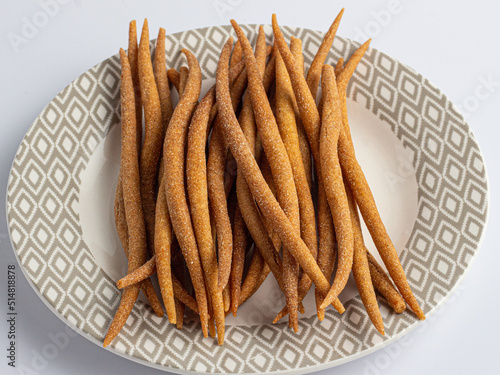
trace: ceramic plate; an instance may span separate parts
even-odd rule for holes
[[[53,99],[34,122],[21,143],[12,166],[8,185],[7,202],[8,224],[14,251],[27,278],[40,297],[57,316],[84,336],[100,346],[118,304],[120,293],[114,282],[124,274],[126,262],[114,228],[112,209],[119,159],[119,100],[120,66],[118,56],[113,56],[84,73]],[[357,155],[371,185],[382,216],[397,248],[412,289],[428,317],[453,291],[464,276],[479,248],[487,220],[488,204],[488,183],[483,157],[469,126],[442,92],[409,67],[374,49],[369,49],[359,66],[348,88],[350,119]],[[307,312],[300,320],[300,332],[295,334],[283,323],[272,325],[271,320],[284,304],[271,277],[241,311],[237,319],[228,319],[225,344],[219,347],[213,339],[203,339],[198,322],[191,322],[179,331],[162,318],[156,317],[146,303],[139,300],[122,331],[108,350],[140,363],[173,372],[260,373],[304,373],[338,365],[374,351],[404,335],[419,324],[412,312],[395,315],[381,297],[379,302],[385,325],[386,337],[379,335],[370,323],[359,297],[351,284],[341,296],[346,308],[343,316],[329,309],[323,322],[319,322],[311,308],[311,296],[306,303]],[[188,31],[167,36],[167,66],[178,68],[185,63],[179,49],[188,48],[198,57],[203,73],[205,88],[212,82],[221,48],[232,31],[227,25]],[[287,39],[292,34],[302,39],[306,64],[310,63],[324,34],[306,29],[282,27]],[[338,36],[327,62],[334,63],[340,57],[348,58],[359,44]],[[251,40],[255,39],[257,26],[244,26]],[[270,27],[266,27],[267,36],[271,36]]]

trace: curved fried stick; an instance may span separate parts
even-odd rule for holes
[[[238,123],[229,100],[228,73],[228,65],[230,45],[226,45],[222,51],[217,70],[216,89],[216,95],[219,106],[219,113],[223,119],[222,123],[225,137],[249,187],[261,211],[274,225],[281,235],[282,242],[291,252],[300,265],[308,274],[321,292],[326,294],[329,289],[329,283],[321,272],[314,259],[299,234],[283,211],[266,184]],[[343,307],[340,303],[339,310],[344,311]],[[236,26],[235,21],[231,22]]]
[[[179,69],[179,95],[183,96],[187,82],[189,73],[189,69],[187,67],[183,66]]]
[[[162,120],[163,134],[164,134],[169,123],[173,112],[173,107],[171,99],[166,67],[165,42],[165,29],[160,28],[158,37],[157,39],[155,53],[153,63],[153,70],[154,74],[159,97],[162,116]]]
[[[320,307],[325,308],[336,299],[345,286],[352,268],[353,258],[353,234],[351,217],[337,152],[338,139],[342,126],[342,119],[340,109],[340,104],[333,67],[325,64],[322,71],[322,87],[324,103],[321,130],[320,145],[321,165],[324,187],[332,215],[338,244],[338,267],[332,287]]]
[[[279,133],[275,118],[270,107],[265,90],[262,83],[262,78],[250,44],[242,30],[233,22],[234,28],[242,45],[248,78],[249,92],[257,126],[261,139],[272,173],[275,182],[277,198],[296,230],[300,232],[299,206],[291,164],[285,147]],[[297,313],[298,297],[298,265],[286,246],[283,249],[283,279],[285,284],[287,304],[290,314],[290,321],[294,331],[298,332],[298,317]]]
[[[145,133],[143,146],[140,157],[141,193],[142,200],[147,233],[148,247],[153,253],[154,243],[155,209],[156,203],[156,185],[158,165],[161,153],[163,138],[162,117],[160,101],[153,71],[149,46],[149,34],[147,18],[144,23],[139,46],[138,60],[139,76],[141,91],[141,98],[144,107],[145,125]]]
[[[121,178],[121,170],[120,173],[115,197],[114,211],[115,221],[118,234],[125,254],[128,260],[128,230],[123,199],[123,192]],[[141,283],[140,287],[157,316],[163,316],[163,309],[151,281],[151,280],[146,277]],[[135,270],[132,274],[136,272]]]
[[[120,48],[120,57],[122,66],[121,87],[121,113],[122,135],[121,151],[122,183],[125,212],[128,225],[129,242],[128,271],[132,272],[146,261],[147,248],[146,233],[140,196],[139,169],[136,142],[136,121],[132,79],[130,65],[124,50]],[[119,306],[112,321],[104,340],[103,347],[108,346],[118,334],[125,323],[137,299],[139,292],[139,285],[133,285],[123,290]]]
[[[294,96],[289,77],[286,68],[279,52],[276,49],[276,104],[278,109],[276,118],[280,133],[282,139],[291,163],[297,194],[299,201],[300,223],[301,236],[310,250],[311,254],[315,257],[317,256],[317,243],[315,211],[300,148],[299,139],[295,117],[294,102]],[[311,279],[304,273],[299,284],[298,299],[303,299],[312,285]]]
[[[179,94],[179,100],[181,96],[180,91],[180,80],[179,73],[175,68],[171,68],[167,70],[167,75],[169,82],[171,82],[176,89]]]
[[[352,269],[357,288],[368,315],[373,324],[380,334],[385,335],[383,320],[377,302],[371,275],[369,264],[367,257],[367,253],[363,238],[358,211],[349,187],[346,187],[346,191],[350,212],[354,238],[354,250],[353,265]]]
[[[286,66],[292,85],[303,125],[308,138],[311,151],[316,167],[318,186],[318,204],[319,208],[318,223],[320,242],[318,252],[318,259],[331,259],[334,243],[332,235],[333,231],[333,225],[329,211],[326,206],[328,205],[323,185],[323,179],[321,173],[320,142],[320,116],[314,98],[303,74],[303,70],[296,62],[286,42],[277,22],[276,14],[273,14],[272,21],[273,33],[281,55]],[[336,300],[333,306],[338,310],[341,306],[340,301]],[[320,269],[324,272],[327,270],[324,264]],[[320,309],[317,313],[321,320],[322,313]],[[317,305],[319,305],[319,300],[317,297]],[[329,275],[323,274],[325,278]],[[321,254],[326,252],[329,254]]]
[[[224,305],[221,292],[218,288],[218,272],[217,257],[212,240],[212,233],[208,198],[207,183],[206,157],[205,150],[208,123],[210,111],[215,101],[215,91],[212,87],[201,101],[193,116],[189,130],[187,146],[186,173],[188,193],[192,220],[203,270],[208,288],[211,303],[217,329],[218,342],[221,346],[224,340],[225,322]]]
[[[231,300],[231,310],[234,316],[236,316],[240,298],[246,251],[250,244],[250,237],[246,227],[246,225],[240,211],[239,206],[237,206],[234,217],[233,232],[233,253],[229,286],[230,284]]]
[[[169,321],[173,324],[176,324],[177,320],[175,305],[174,292],[172,284],[171,255],[172,235],[172,228],[166,200],[165,185],[165,178],[162,178],[159,189],[156,206],[155,221],[155,246],[156,264],[158,276],[158,280],[163,300]]]
[[[156,254],[140,267],[125,276],[117,281],[116,285],[119,289],[123,289],[124,287],[132,285],[142,281],[146,279],[156,273]]]
[[[137,132],[136,136],[138,149],[139,151],[142,143],[142,106],[140,86],[139,78],[138,63],[138,49],[137,36],[136,21],[132,20],[129,25],[129,30],[128,51],[127,51],[129,62],[131,69],[132,78],[134,89],[135,102],[136,116],[136,126]]]
[[[369,265],[370,273],[372,279],[373,285],[383,296],[396,313],[402,313],[406,308],[406,304],[404,300],[398,292],[394,287],[390,279],[382,268],[378,263],[374,257],[365,249],[367,252],[368,261]]]
[[[327,56],[332,46],[336,33],[344,11],[344,9],[342,9],[337,16],[333,22],[329,29],[325,35],[319,48],[312,62],[307,75],[306,79],[314,100],[316,100],[317,89],[319,84],[323,66]]]
[[[201,88],[201,71],[194,55],[184,48],[182,51],[187,58],[190,72],[185,91],[175,109],[165,137],[163,152],[165,161],[164,168],[165,189],[168,209],[170,213],[172,225],[188,267],[195,291],[203,333],[206,337],[208,333],[208,311],[206,290],[194,232],[185,193],[184,174],[184,146],[187,133],[187,128],[198,99]]]
[[[296,101],[295,96],[293,96],[294,109],[295,113],[299,143],[301,153],[304,167],[308,183],[310,190],[312,187],[312,166],[311,153],[309,145],[305,131],[303,127]],[[301,39],[291,36],[290,43],[290,49],[293,56],[298,66],[301,67],[302,71],[304,70],[304,60],[302,50],[302,43]]]
[[[339,160],[346,179],[353,193],[355,200],[358,205],[359,209],[377,249],[383,260],[392,278],[401,294],[410,307],[420,320],[424,320],[425,316],[418,303],[410,287],[395,248],[380,217],[373,195],[362,170],[356,159],[354,149],[345,131],[341,131],[339,139]]]

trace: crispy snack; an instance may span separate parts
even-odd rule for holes
[[[362,170],[355,157],[354,149],[345,131],[341,131],[339,139],[339,159],[345,178],[349,185],[352,191],[361,213],[374,242],[392,278],[403,297],[410,307],[420,320],[424,320],[425,316],[412,292],[394,246],[390,238],[380,217],[373,195]]]
[[[163,152],[165,160],[164,165],[164,172],[166,199],[171,218],[172,225],[187,265],[195,291],[203,333],[206,337],[208,333],[208,310],[206,290],[196,240],[185,193],[184,174],[184,145],[186,138],[188,125],[198,100],[201,88],[201,71],[194,55],[186,49],[181,50],[187,58],[190,72],[185,91],[175,109],[165,137]]]
[[[145,128],[144,142],[140,156],[140,170],[141,194],[147,233],[148,248],[153,252],[154,244],[155,211],[156,201],[156,185],[158,165],[161,153],[163,138],[162,116],[160,100],[153,71],[149,46],[149,34],[147,18],[144,23],[139,46],[138,57],[138,62],[139,78],[141,90],[141,99],[144,106]]]
[[[300,231],[303,239],[313,256],[317,257],[317,242],[315,212],[314,206],[301,153],[295,113],[294,107],[295,98],[286,67],[276,47],[276,105],[279,109],[276,113],[276,120],[279,130],[282,139],[291,164],[299,204],[300,222]],[[302,300],[312,284],[310,279],[307,274],[303,274],[300,291],[298,290],[298,299]]]
[[[130,64],[133,83],[134,89],[135,103],[136,115],[136,131],[137,129],[136,137],[138,150],[140,150],[142,143],[142,106],[140,84],[139,79],[138,56],[137,30],[136,25],[136,21],[132,20],[129,25],[128,54],[129,64]]]
[[[171,249],[173,237],[172,231],[172,227],[168,210],[165,189],[166,178],[161,178],[161,182],[159,188],[156,206],[155,221],[155,244],[156,265],[158,276],[158,280],[163,300],[169,321],[173,324],[177,324],[177,317],[175,305],[174,292],[172,284],[171,257]]]
[[[320,145],[321,167],[325,191],[332,215],[338,246],[338,267],[332,287],[320,308],[325,308],[336,299],[345,286],[352,268],[353,258],[353,235],[351,217],[337,152],[339,134],[342,128],[342,119],[340,111],[340,104],[333,67],[329,65],[324,65],[322,71],[322,88],[324,103],[321,128]]]
[[[246,253],[251,243],[251,240],[247,228],[240,211],[239,206],[237,206],[234,216],[233,233],[233,253],[229,286],[230,284],[231,302],[231,311],[234,317],[236,316],[241,292],[245,258]]]
[[[122,289],[127,286],[133,285],[142,281],[155,274],[157,270],[156,265],[156,254],[140,267],[118,280],[116,284],[119,289]]]
[[[308,142],[306,133],[303,127],[295,96],[292,97],[294,108],[295,116],[297,127],[298,139],[304,167],[309,187],[309,189],[312,189],[312,164],[311,153]],[[304,67],[304,59],[302,51],[302,41],[296,37],[292,36],[290,40],[290,49],[295,60],[299,67],[301,67],[303,73]]]
[[[344,11],[344,9],[342,9],[337,16],[333,22],[329,29],[325,35],[319,48],[312,62],[307,75],[307,83],[312,94],[314,100],[316,100],[317,90],[322,72],[322,68],[329,52],[331,48]]]
[[[217,71],[216,88],[216,95],[219,106],[219,113],[223,119],[223,130],[234,157],[245,178],[254,198],[259,206],[262,214],[272,221],[274,227],[280,234],[283,244],[287,247],[303,269],[311,278],[321,292],[326,294],[329,289],[329,284],[314,260],[307,247],[300,237],[300,235],[281,208],[266,184],[238,123],[234,111],[229,104],[228,69],[230,45],[226,45],[222,52]],[[238,30],[238,34],[244,36],[242,31],[236,23],[232,21],[233,27]],[[343,312],[343,306],[339,303],[339,309]]]
[[[128,259],[128,271],[132,272],[146,261],[147,248],[146,233],[140,195],[140,183],[136,136],[136,121],[133,85],[130,66],[128,59],[123,49],[120,49],[120,57],[122,66],[121,89],[121,115],[122,137],[121,149],[122,183],[125,213],[128,225],[129,240],[128,245],[129,250]],[[104,347],[108,346],[118,334],[125,323],[137,299],[139,292],[139,285],[137,284],[124,289],[121,297],[120,304],[111,323],[103,343]]]
[[[159,97],[162,116],[163,138],[172,115],[173,111],[173,107],[171,99],[166,67],[165,42],[165,29],[160,28],[156,44],[155,53],[153,63],[153,70],[154,74]]]
[[[406,304],[404,300],[395,288],[393,284],[390,279],[382,268],[373,256],[369,251],[365,249],[367,253],[368,260],[371,278],[374,286],[383,296],[396,313],[402,313],[406,308]]]
[[[215,101],[215,91],[212,87],[201,101],[193,116],[189,130],[187,146],[186,171],[187,184],[192,221],[204,274],[207,286],[217,329],[218,342],[221,346],[224,340],[225,324],[224,304],[222,294],[218,287],[218,272],[217,257],[212,239],[212,234],[208,196],[205,146],[207,138],[207,130],[210,111]]]

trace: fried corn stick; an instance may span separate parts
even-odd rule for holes
[[[122,176],[122,184],[125,212],[128,225],[129,240],[128,271],[132,272],[146,261],[147,247],[146,233],[140,195],[139,170],[136,138],[136,120],[132,78],[129,62],[124,50],[120,48],[120,58],[122,66],[121,87],[121,115],[122,133],[121,154]],[[122,294],[119,306],[112,321],[104,340],[103,347],[108,346],[118,334],[130,314],[139,294],[139,284],[125,288]]]
[[[396,313],[402,313],[406,308],[406,304],[404,300],[395,288],[393,284],[390,279],[382,268],[373,256],[366,248],[371,278],[374,286],[379,291]]]
[[[215,91],[212,87],[201,101],[194,114],[189,129],[187,147],[186,170],[187,184],[192,221],[204,274],[208,289],[217,331],[218,342],[221,346],[224,340],[225,324],[225,319],[223,298],[218,286],[218,272],[217,257],[212,239],[212,233],[208,198],[206,160],[205,147],[207,139],[207,130],[210,111],[215,101]]]
[[[424,320],[425,316],[412,292],[394,246],[380,217],[373,195],[362,170],[356,159],[353,145],[350,141],[350,136],[346,130],[340,131],[339,144],[339,160],[346,179],[352,191],[353,195],[377,249],[383,260],[391,276],[403,298],[420,320]],[[350,65],[348,60],[343,71],[350,72],[346,69]],[[339,76],[339,81],[343,78]]]
[[[190,72],[185,91],[175,109],[165,137],[163,152],[165,160],[164,167],[165,190],[168,209],[170,213],[172,225],[187,265],[195,291],[203,333],[206,337],[208,333],[208,311],[206,290],[196,240],[185,193],[184,174],[184,146],[186,138],[188,125],[198,100],[201,88],[201,71],[194,55],[184,48],[182,51],[187,58]]]
[[[171,99],[166,67],[165,42],[165,29],[160,28],[156,44],[155,53],[153,63],[153,70],[154,74],[159,97],[162,116],[162,121],[163,135],[165,132],[173,112],[173,107]]]
[[[233,232],[233,252],[231,268],[230,283],[229,281],[231,296],[231,311],[234,317],[236,316],[241,292],[246,251],[250,244],[250,237],[238,205],[237,205],[234,217]]]
[[[329,29],[325,35],[319,48],[312,62],[308,72],[306,80],[314,100],[316,100],[317,90],[322,72],[322,68],[329,52],[333,44],[334,39],[344,11],[344,9],[342,9],[337,16],[333,22]]]
[[[136,126],[137,132],[136,136],[138,151],[142,144],[142,106],[140,84],[139,80],[138,59],[138,49],[137,36],[136,21],[132,20],[129,25],[128,56],[132,77],[134,89],[135,102],[136,114]]]
[[[325,308],[336,299],[345,286],[352,268],[353,258],[353,234],[351,217],[337,152],[339,134],[342,128],[342,118],[340,108],[340,104],[333,67],[329,65],[323,65],[321,81],[324,103],[321,128],[320,143],[321,167],[325,191],[332,215],[338,246],[338,267],[332,287],[319,308]]]
[[[163,138],[162,115],[160,101],[153,71],[149,46],[149,34],[147,18],[144,23],[139,46],[138,57],[138,62],[139,78],[141,90],[141,99],[144,107],[145,125],[145,133],[143,147],[140,156],[141,192],[147,234],[148,246],[152,253],[154,252],[154,237],[156,194],[156,185],[158,165],[160,158]]]
[[[165,178],[162,178],[159,189],[156,206],[155,223],[155,246],[156,264],[158,276],[158,280],[163,300],[169,321],[173,324],[176,324],[177,320],[173,287],[172,282],[171,257],[172,231],[170,216],[168,211],[165,188]]]
[[[303,127],[296,101],[295,96],[293,96],[293,100],[299,143],[303,163],[309,187],[309,189],[312,189],[312,166],[311,153],[308,142],[306,133]],[[302,41],[296,37],[292,36],[290,40],[290,49],[293,56],[298,66],[301,67],[302,71],[304,70],[304,60],[302,50]]]
[[[276,49],[276,104],[278,109],[276,118],[281,137],[285,146],[291,165],[299,202],[300,224],[301,235],[313,256],[317,257],[317,243],[315,211],[301,152],[294,107],[294,96],[289,77],[286,68],[279,52]],[[298,298],[302,300],[312,284],[307,274],[304,274],[299,285]]]

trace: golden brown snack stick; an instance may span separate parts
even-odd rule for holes
[[[231,268],[230,281],[228,285],[230,285],[231,299],[231,310],[234,316],[236,316],[241,292],[243,274],[246,251],[250,244],[250,237],[238,205],[235,210],[233,229],[233,252]]]
[[[117,192],[115,198],[115,221],[120,240],[125,254],[128,260],[128,229],[126,221],[125,211],[123,199],[123,192],[121,182],[121,176],[120,174],[117,188]],[[147,278],[140,283],[140,287],[157,316],[163,316],[164,312],[160,302],[150,279]]]
[[[172,282],[174,291],[176,315],[176,327],[181,330],[183,326],[186,302],[182,302],[181,296],[185,290],[185,297],[189,296],[193,301],[196,308],[196,312],[199,314],[197,303],[191,296],[184,287],[185,281],[185,266],[181,249],[174,234],[171,248]]]
[[[185,193],[184,165],[185,153],[184,146],[187,134],[188,125],[198,100],[201,88],[201,71],[194,55],[184,48],[182,51],[188,60],[189,74],[185,91],[175,109],[165,137],[163,153],[165,159],[164,170],[165,188],[168,208],[171,218],[172,225],[190,273],[198,305],[203,333],[206,337],[208,333],[208,310],[206,290],[195,236]]]
[[[276,119],[281,137],[285,146],[292,167],[293,175],[299,203],[300,223],[301,236],[308,247],[312,255],[317,258],[317,243],[315,211],[313,202],[304,166],[297,129],[296,118],[294,107],[294,96],[289,77],[286,68],[279,52],[276,49],[276,104],[278,109]],[[312,284],[308,275],[304,273],[299,284],[302,287],[298,291],[298,300],[302,300]]]
[[[126,221],[125,210],[123,199],[123,193],[121,179],[121,174],[120,172],[116,191],[114,209],[115,222],[118,234],[125,254],[128,260],[128,229]],[[163,316],[163,309],[150,279],[146,278],[140,285],[140,287],[146,297],[147,297],[150,304],[155,313],[159,316]]]
[[[145,132],[144,141],[140,157],[141,193],[147,234],[148,248],[154,253],[154,237],[156,194],[156,184],[158,164],[160,158],[163,139],[162,117],[160,101],[153,71],[149,46],[149,34],[147,18],[144,23],[139,46],[138,57],[138,66],[141,91],[141,99],[144,107],[145,125]]]
[[[246,181],[261,211],[274,225],[281,235],[282,242],[291,252],[300,265],[308,274],[321,292],[326,294],[329,289],[329,284],[314,260],[307,247],[300,237],[299,231],[295,229],[266,184],[238,123],[233,110],[229,103],[228,80],[228,54],[230,50],[230,45],[223,49],[218,66],[216,84],[216,95],[219,106],[219,113],[223,119],[222,123],[225,136],[239,167],[243,172]],[[243,38],[245,36],[235,21],[231,21]],[[339,302],[338,306],[339,310],[344,311],[343,307]]]
[[[402,313],[406,308],[406,304],[404,300],[395,288],[393,284],[390,279],[382,268],[374,258],[365,247],[367,254],[371,278],[374,286],[382,295],[393,309],[397,313]]]
[[[124,287],[132,285],[140,282],[146,279],[156,273],[156,254],[140,267],[125,276],[117,281],[116,285],[119,289],[123,289]]]
[[[187,67],[183,66],[179,69],[179,94],[182,96],[185,90],[189,73],[189,69]]]
[[[134,87],[135,102],[136,114],[136,124],[137,132],[136,136],[138,149],[139,151],[142,144],[142,106],[140,86],[139,78],[138,65],[138,49],[137,36],[136,21],[132,20],[129,25],[128,56],[129,61],[131,69],[132,78]]]
[[[259,250],[254,246],[252,257],[248,271],[244,281],[241,287],[241,293],[239,297],[239,305],[248,299],[250,295],[252,295],[256,289],[260,276],[264,270],[265,262]],[[270,272],[269,266],[267,267],[268,273]]]
[[[383,335],[385,334],[383,322],[377,302],[369,264],[365,245],[360,224],[359,213],[350,188],[346,186],[346,192],[348,200],[353,229],[354,241],[353,274],[354,278],[363,303],[370,319],[378,331]],[[344,132],[348,127],[346,96],[346,89],[338,86],[342,116],[342,122]],[[343,69],[344,59],[340,58],[337,63],[335,69],[335,74],[338,83],[338,77]],[[354,71],[355,67],[351,64],[350,70]],[[395,293],[399,295],[400,300],[404,302],[397,292],[392,288]],[[349,130],[349,140],[352,141]],[[348,79],[344,81],[346,87]]]
[[[224,141],[219,124],[220,120],[216,118],[212,137],[209,148],[208,170],[209,192],[211,205],[214,215],[217,233],[217,242],[219,257],[219,289],[222,290],[227,284],[230,275],[233,243],[231,226],[227,209],[225,189],[224,188],[224,176],[226,156],[228,148]],[[239,76],[231,89],[231,98],[234,108],[236,108],[246,87],[247,76],[246,72]],[[257,41],[256,52],[265,62],[265,35],[262,30]]]
[[[180,78],[179,73],[175,68],[171,68],[167,70],[167,75],[169,82],[171,82],[176,89],[178,93],[179,93],[180,87]],[[181,95],[179,94],[179,99]]]
[[[226,313],[229,312],[231,304],[231,300],[229,282],[224,289],[222,293],[223,296],[224,310]]]
[[[300,149],[307,178],[308,183],[310,190],[312,187],[312,166],[311,153],[309,145],[305,131],[303,127],[296,101],[293,95],[294,108],[296,119],[297,126],[297,130],[299,141]],[[290,48],[291,52],[295,59],[298,66],[301,67],[303,73],[304,67],[304,60],[302,50],[302,41],[297,38],[292,36],[290,42]]]
[[[190,308],[193,312],[198,313],[199,313],[197,303],[195,299],[188,293],[182,283],[178,280],[176,276],[172,275],[172,282],[174,293],[175,298],[177,299],[183,304]]]
[[[222,294],[218,287],[218,270],[217,257],[212,239],[212,231],[210,219],[210,211],[208,197],[206,159],[205,147],[207,139],[207,130],[210,111],[215,101],[215,91],[213,87],[206,94],[196,109],[190,124],[187,145],[186,170],[187,186],[192,220],[205,280],[207,284],[210,300],[217,330],[218,342],[221,346],[224,340],[225,324],[224,304]]]
[[[263,176],[272,193],[276,198],[276,189],[274,181],[271,170],[269,164],[265,155],[262,155],[259,165]],[[272,225],[268,222],[266,218],[263,217],[262,219],[272,243],[276,252],[281,253],[281,240],[277,233],[273,229]]]
[[[128,245],[128,272],[132,272],[146,261],[147,247],[146,233],[140,195],[140,182],[136,137],[136,123],[134,93],[130,65],[124,50],[120,48],[120,58],[122,67],[121,80],[121,130],[122,134],[121,151],[121,163],[122,178],[123,200],[128,227],[129,238]],[[119,306],[109,327],[103,344],[104,348],[109,345],[118,334],[125,323],[137,299],[139,292],[139,285],[137,284],[123,289]]]
[[[380,334],[385,335],[383,320],[377,302],[371,275],[366,249],[363,238],[358,211],[352,193],[347,186],[346,191],[350,212],[353,229],[354,239],[353,274],[359,293],[368,315],[373,324]]]
[[[392,278],[401,294],[410,307],[420,320],[424,320],[425,316],[412,292],[394,246],[380,217],[373,195],[362,170],[355,157],[354,150],[347,137],[345,132],[341,131],[339,139],[339,160],[348,183],[352,191],[361,213],[374,242]]]
[[[234,65],[241,61],[243,59],[243,55],[241,45],[238,40],[233,49],[233,50],[230,61],[230,69],[234,67]]]
[[[321,129],[320,144],[321,166],[324,187],[332,215],[338,246],[338,267],[332,287],[319,308],[325,308],[336,299],[345,286],[352,268],[353,258],[353,235],[351,217],[337,152],[339,134],[342,128],[342,118],[340,110],[340,99],[338,95],[333,66],[323,65],[321,83],[324,102]]]
[[[158,37],[157,39],[155,53],[153,63],[153,69],[157,88],[159,96],[162,116],[162,120],[163,134],[164,134],[169,123],[173,112],[173,107],[171,99],[166,67],[165,42],[165,29],[160,28]]]
[[[344,59],[341,57],[340,57],[335,67],[335,76],[338,78],[344,66]],[[337,80],[337,85],[339,89],[340,89],[338,85],[339,83]]]
[[[367,50],[372,39],[370,39],[363,44],[356,50],[342,69],[337,77],[337,83],[339,95],[342,103],[341,109],[342,115],[343,125],[343,130],[345,133],[348,140],[352,143],[352,139],[349,126],[348,120],[346,100],[346,91],[348,83],[354,72],[357,66]]]
[[[167,205],[165,189],[165,178],[162,178],[159,188],[156,206],[155,221],[155,250],[158,279],[163,301],[167,312],[168,319],[172,324],[176,324],[177,315],[175,305],[174,292],[172,284],[171,253],[172,238],[173,236],[171,223]]]
[[[328,211],[324,206],[328,204],[322,184],[321,165],[321,161],[319,149],[320,129],[320,116],[315,101],[303,74],[303,69],[296,62],[286,42],[277,22],[276,14],[272,15],[272,23],[274,38],[287,69],[292,85],[305,132],[306,132],[313,158],[315,162],[318,185],[318,204],[319,208],[318,225],[320,241],[318,252],[322,259],[331,258],[330,254],[333,248],[332,233],[333,223],[329,222],[330,218]],[[333,306],[337,309],[341,306],[340,301],[335,301]],[[322,315],[322,311],[318,311],[320,319]],[[326,267],[320,267],[323,273]],[[329,231],[325,230],[322,231],[323,227],[329,229]]]
[[[316,96],[319,83],[322,72],[322,68],[333,43],[338,27],[344,11],[344,9],[342,9],[337,16],[333,22],[329,29],[325,35],[316,55],[313,60],[309,69],[306,79],[314,100],[316,100]]]

